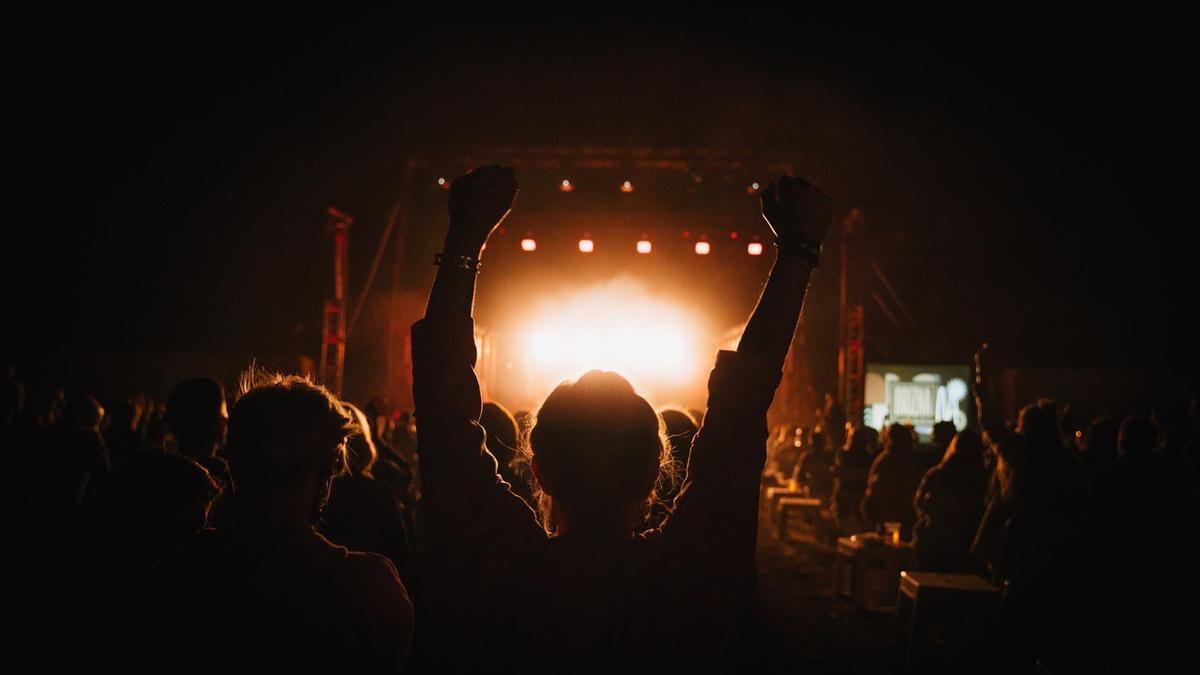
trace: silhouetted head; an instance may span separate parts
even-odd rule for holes
[[[1153,452],[1158,436],[1158,429],[1144,416],[1129,416],[1122,421],[1118,439],[1118,452],[1121,457],[1144,457],[1149,455]]]
[[[1084,432],[1083,439],[1082,453],[1089,462],[1100,465],[1107,465],[1112,463],[1118,455],[1118,437],[1120,425],[1114,418],[1100,417],[1092,421]]]
[[[137,537],[140,544],[146,546],[154,556],[162,556],[181,544],[190,535],[206,525],[211,506],[220,494],[220,489],[203,467],[186,457],[152,451],[140,454],[121,465],[114,473],[99,500],[99,506],[114,525]]]
[[[592,370],[573,382],[565,382],[554,389],[534,415],[527,442],[541,510],[547,529],[560,531],[629,532],[641,521],[654,497],[657,482],[669,483],[671,461],[662,420],[647,400],[638,394],[627,380],[613,372]]]
[[[111,410],[108,415],[111,427],[115,431],[119,431],[127,433],[135,430],[139,412],[133,400],[127,398],[119,401],[113,405]]]
[[[933,425],[932,432],[932,447],[946,450],[955,437],[958,432],[953,422],[947,421],[939,421]]]
[[[691,443],[698,430],[698,426],[691,414],[681,408],[665,408],[659,411],[664,423],[670,446],[672,457],[676,468],[682,470],[686,468],[690,453]]]
[[[66,398],[66,403],[63,409],[63,422],[73,428],[90,432],[98,432],[105,416],[105,410],[95,398],[86,394],[74,394]]]
[[[874,454],[878,441],[878,431],[871,427],[863,425],[860,425],[853,428],[844,448],[847,452]]]
[[[373,436],[379,437],[384,431],[390,419],[391,408],[386,398],[378,396],[371,399],[366,405],[363,410],[371,424]]]
[[[900,423],[894,423],[887,427],[886,432],[885,441],[886,449],[892,452],[913,452],[915,444],[915,436],[911,427]]]
[[[1035,403],[1027,405],[1020,411],[1018,419],[1017,432],[1026,438],[1031,448],[1062,447],[1061,433],[1059,427],[1059,406],[1055,401],[1048,399],[1041,399]]]
[[[342,403],[355,419],[355,427],[347,441],[347,467],[350,474],[358,476],[372,477],[372,468],[378,458],[378,452],[372,438],[371,426],[364,412],[352,404]]]
[[[346,470],[346,441],[355,428],[353,416],[339,400],[323,387],[298,376],[251,375],[245,393],[235,405],[229,420],[227,451],[239,497],[251,502],[266,502],[258,508],[287,510],[292,509],[315,516],[327,500],[330,480]]]
[[[511,413],[503,406],[494,402],[485,402],[482,407],[480,422],[487,434],[486,444],[488,449],[497,460],[501,468],[506,468],[514,457],[519,444],[519,438],[517,422]]]
[[[959,466],[968,467],[982,471],[984,467],[984,459],[985,445],[980,433],[971,429],[965,429],[957,434],[949,441],[939,466]]]
[[[212,453],[224,439],[228,418],[224,387],[216,379],[196,377],[187,379],[177,385],[168,396],[166,418],[167,424],[181,451],[187,454]]]

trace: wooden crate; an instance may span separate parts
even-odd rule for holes
[[[901,571],[912,567],[915,560],[914,550],[911,544],[904,542],[895,544],[872,533],[867,533],[838,538],[835,565],[834,593],[849,598],[855,605],[870,611],[894,611],[899,587]]]
[[[1004,643],[1000,632],[1001,591],[977,575],[903,571],[900,578],[897,612],[898,641],[908,670],[917,671],[955,669],[985,669],[995,664],[997,646]]]

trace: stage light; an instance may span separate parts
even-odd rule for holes
[[[652,250],[652,244],[647,235],[643,234],[640,240],[637,242],[636,247],[637,252],[641,254],[649,254]]]
[[[760,184],[757,182],[753,182],[750,186],[752,190],[756,191],[760,189]]]
[[[590,235],[585,234],[583,238],[579,240],[578,245],[579,251],[583,253],[591,253],[594,249],[594,241],[590,237]]]
[[[756,241],[752,241],[747,244],[747,253],[752,256],[757,256],[763,254],[763,243]]]
[[[738,239],[739,234],[735,231],[731,231],[730,234],[730,238],[735,240]]]
[[[530,252],[537,250],[537,243],[535,239],[530,235],[526,235],[526,237],[521,240],[521,248],[523,251]]]
[[[634,191],[634,188],[632,182],[626,179],[621,185],[620,190],[624,193],[630,193]]]
[[[574,184],[568,179],[563,179],[559,186],[560,191],[565,192],[569,192],[574,190]]]
[[[694,250],[697,255],[708,255],[711,250],[710,244],[707,240],[701,239],[695,243]]]
[[[761,186],[758,182],[752,182],[746,189],[746,194],[754,194],[759,191]]]
[[[447,189],[451,186],[445,177],[439,177],[437,180],[437,184],[443,189]]]

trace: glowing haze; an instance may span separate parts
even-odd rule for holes
[[[521,359],[532,389],[547,392],[560,381],[574,378],[591,369],[617,371],[658,402],[694,399],[712,362],[711,346],[701,338],[710,334],[698,319],[680,308],[680,303],[654,297],[640,283],[622,279],[544,300],[524,322],[520,339]]]

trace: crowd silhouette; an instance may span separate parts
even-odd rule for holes
[[[802,179],[785,177],[762,191],[762,213],[777,238],[777,258],[735,351],[720,351],[709,378],[707,410],[657,409],[620,374],[595,370],[555,387],[535,410],[515,413],[482,397],[474,370],[473,311],[476,276],[483,247],[513,206],[518,186],[513,170],[487,165],[455,179],[449,193],[449,228],[424,318],[413,326],[413,412],[394,410],[381,398],[359,408],[300,377],[249,371],[232,396],[219,381],[201,376],[180,382],[162,403],[138,395],[104,405],[89,395],[52,388],[29,397],[15,367],[5,367],[3,440],[13,470],[17,541],[28,547],[17,572],[32,583],[21,595],[29,625],[52,625],[61,651],[49,659],[86,667],[116,661],[131,669],[424,672],[486,668],[504,672],[711,671],[766,662],[756,604],[756,554],[764,486],[785,485],[819,501],[832,535],[892,530],[915,549],[915,570],[978,574],[1004,591],[1001,671],[1132,670],[1158,655],[1182,652],[1197,620],[1171,618],[1200,599],[1200,413],[1197,398],[1119,420],[1102,416],[1080,429],[1064,404],[1041,399],[1015,412],[1000,410],[987,346],[976,355],[977,429],[938,424],[926,446],[903,421],[876,430],[853,422],[830,400],[811,429],[765,422],[833,211],[830,198]]]

